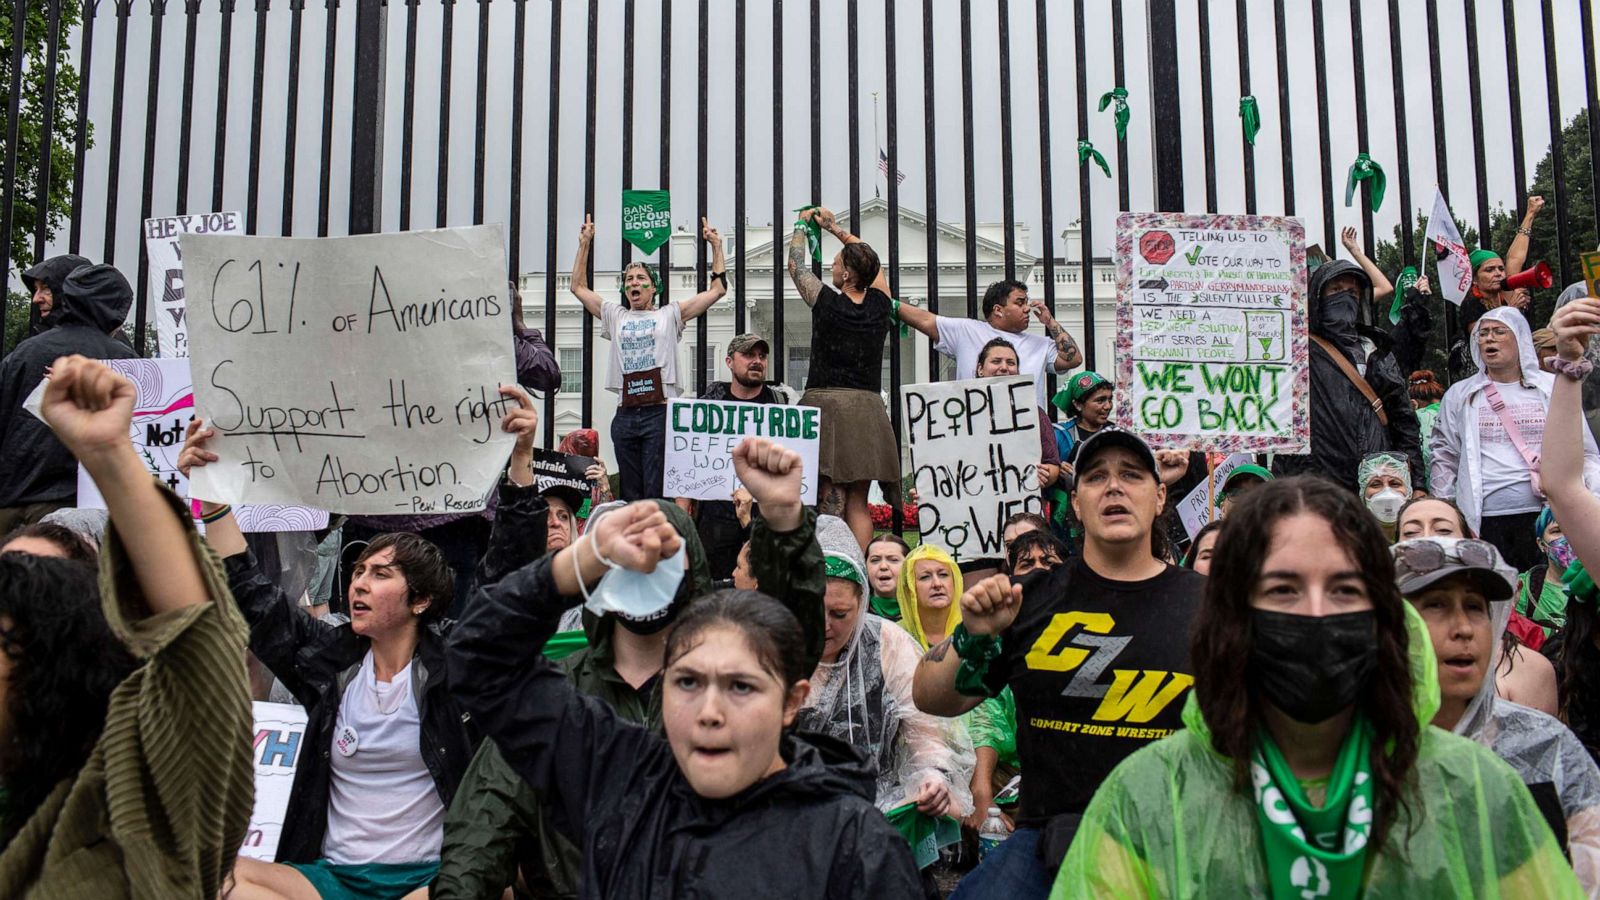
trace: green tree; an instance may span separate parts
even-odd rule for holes
[[[23,62],[15,179],[6,187],[13,199],[12,233],[6,235],[14,268],[19,271],[34,263],[34,236],[41,204],[45,210],[46,240],[53,238],[70,213],[80,83],[67,38],[80,19],[81,7],[73,0],[50,0],[29,5],[24,29]],[[50,177],[42,192],[39,185],[41,145],[45,130],[45,84],[48,71],[49,3],[60,3],[60,38],[55,62],[54,113],[51,118]],[[14,7],[8,3],[0,6],[0,111],[9,110],[11,101],[9,75],[14,53]],[[16,288],[8,295],[5,321],[6,333],[14,343],[26,331],[29,297]],[[0,159],[7,152],[9,137],[0,123]],[[86,129],[86,146],[92,143],[92,122]]]

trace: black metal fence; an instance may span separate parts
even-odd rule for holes
[[[1397,0],[1149,0],[1145,3],[981,0],[479,0],[475,9],[447,0],[331,0],[307,10],[304,0],[259,0],[247,11],[228,0],[83,0],[78,25],[63,27],[63,0],[12,0],[1,231],[13,234],[15,211],[51,182],[51,154],[40,152],[37,185],[15,183],[22,123],[46,123],[36,148],[50,146],[58,98],[57,61],[77,68],[71,208],[64,234],[51,235],[39,202],[31,257],[62,249],[137,269],[139,347],[149,290],[139,222],[148,216],[242,208],[251,234],[322,235],[504,221],[511,275],[544,267],[543,331],[555,340],[558,270],[585,211],[615,206],[614,186],[663,187],[694,198],[694,217],[732,218],[735,330],[745,330],[746,222],[770,218],[776,247],[797,206],[844,196],[854,230],[883,154],[884,175],[921,167],[921,183],[885,176],[890,284],[900,292],[899,219],[906,198],[932,222],[965,222],[965,280],[940,282],[938,227],[928,227],[926,304],[936,312],[978,314],[977,222],[998,204],[1009,276],[1020,252],[1040,260],[1044,302],[1056,307],[1059,268],[1081,266],[1081,340],[1094,366],[1096,287],[1118,210],[1137,208],[1302,215],[1312,240],[1333,249],[1339,221],[1358,217],[1367,251],[1397,223],[1404,262],[1417,262],[1413,213],[1432,202],[1420,186],[1441,183],[1457,211],[1488,236],[1497,204],[1524,205],[1531,161],[1549,155],[1556,242],[1548,251],[1564,283],[1573,280],[1574,237],[1600,231],[1600,127],[1593,4],[1587,0],[1401,3]],[[1356,208],[1335,197],[1354,153],[1371,153],[1395,184],[1375,221],[1366,181]],[[774,377],[783,377],[785,316],[799,316],[777,258],[771,272]],[[1569,172],[1562,126],[1587,109],[1588,168]],[[866,149],[863,96],[882,90],[883,144]],[[1119,86],[1128,89],[1128,138],[1115,137],[1115,107],[1096,99]],[[1253,96],[1263,126],[1254,142],[1246,140],[1235,106]],[[48,71],[37,89],[34,69],[14,48],[43,41]],[[1056,228],[1075,220],[1084,251],[1064,259]],[[892,341],[891,388],[897,429],[901,345]],[[593,372],[593,321],[583,320],[581,346],[585,370]],[[1019,215],[1037,220],[1033,247],[1017,247]],[[1098,146],[1113,158],[1114,178],[1103,178],[1089,152]],[[699,241],[693,283],[705,288],[708,259]],[[592,419],[594,378],[584,379],[582,420]],[[6,246],[1,284],[25,263]],[[693,142],[695,165],[674,167],[675,149]],[[696,352],[696,383],[707,381],[707,353]],[[620,144],[620,168],[604,172],[609,148]],[[711,105],[712,90],[733,95],[732,109]],[[25,27],[27,12],[43,19],[42,38]],[[706,342],[705,318],[697,321],[696,350]],[[619,268],[633,251],[619,240]],[[470,212],[461,191],[470,170]]]

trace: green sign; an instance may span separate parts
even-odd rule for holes
[[[622,195],[622,231],[624,239],[646,255],[652,254],[666,242],[671,233],[670,210],[670,192],[663,190],[623,190]]]

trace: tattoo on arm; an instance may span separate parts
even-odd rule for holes
[[[932,663],[940,663],[945,659],[953,643],[953,638],[948,638],[931,647],[924,655],[924,661]]]
[[[825,491],[821,492],[818,501],[817,510],[819,514],[831,515],[843,518],[846,503],[845,492],[837,486],[831,486]]]
[[[806,262],[806,243],[802,240],[791,241],[788,256],[788,269],[792,279],[801,297],[808,306],[814,306],[823,284]]]
[[[1073,338],[1065,329],[1061,329],[1055,336],[1059,357],[1070,367],[1078,365],[1082,360],[1081,351]]]

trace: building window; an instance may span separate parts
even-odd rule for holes
[[[786,380],[789,385],[799,391],[804,391],[808,380],[811,355],[811,348],[807,346],[795,346],[787,349],[788,361],[786,372]]]
[[[564,348],[559,348],[559,363],[561,371],[561,381],[559,391],[563,393],[578,394],[583,391],[584,371],[581,348]]]

